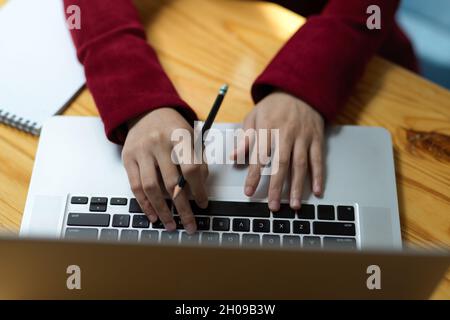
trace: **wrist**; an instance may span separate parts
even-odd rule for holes
[[[138,122],[144,117],[151,112],[151,111],[140,115],[132,118],[127,121],[126,124],[128,130],[131,130],[137,122]]]

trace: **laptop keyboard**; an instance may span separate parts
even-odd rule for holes
[[[191,205],[197,224],[198,232],[192,235],[186,233],[175,208],[169,199],[167,203],[172,212],[177,226],[177,232],[167,232],[160,221],[151,224],[134,198],[69,196],[64,222],[63,235],[66,239],[138,242],[146,243],[191,244],[238,246],[287,247],[306,248],[334,248],[355,249],[360,247],[356,209],[355,205],[325,205],[303,204],[301,210],[293,211],[288,204],[282,204],[279,212],[274,213],[270,212],[266,203],[248,202],[210,201],[207,209],[200,208],[191,200]]]

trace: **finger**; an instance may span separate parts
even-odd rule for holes
[[[144,212],[152,223],[156,222],[158,218],[153,208],[150,203],[147,199],[142,187],[140,175],[139,168],[136,162],[133,160],[131,161],[124,161],[124,166],[126,170],[128,177],[129,182],[133,193],[137,201]]]
[[[281,137],[279,145],[275,147],[275,152],[273,156],[272,171],[273,171],[270,177],[269,191],[268,193],[269,207],[272,212],[277,212],[280,208],[281,195],[283,187],[289,168],[291,155],[292,153],[293,143],[289,139],[285,137]]]
[[[266,130],[266,135],[260,134],[255,135],[255,142],[253,145],[252,150],[249,157],[250,161],[247,178],[246,177],[245,187],[244,191],[246,195],[250,197],[255,193],[261,179],[261,169],[263,166],[268,164],[268,160],[270,160],[271,138],[270,130]],[[260,126],[258,123],[257,127],[267,128],[266,124],[262,123]]]
[[[258,143],[255,143],[250,154],[250,163],[248,169],[248,173],[246,178],[244,191],[245,195],[249,197],[253,196],[259,184],[261,177],[261,165],[259,161],[258,150]]]
[[[174,200],[174,204],[179,215],[182,223],[184,227],[188,234],[192,234],[196,232],[197,231],[197,227],[195,218],[189,203],[188,194],[187,192],[181,192],[178,197]]]
[[[244,192],[246,196],[250,197],[254,195],[259,184],[261,175],[261,167],[258,163],[256,164],[251,164],[249,165],[247,177],[245,183],[245,187]]]
[[[194,216],[190,207],[189,200],[186,192],[181,192],[178,197],[174,200],[174,204],[182,222],[187,232],[191,234],[196,232],[196,225],[195,221]],[[159,156],[158,163],[165,186],[166,189],[169,194],[173,194],[173,192],[177,184],[180,174],[177,168],[165,155],[169,153],[164,153]]]
[[[317,196],[321,196],[323,192],[324,175],[323,164],[323,140],[319,138],[314,140],[311,145],[309,154],[311,170],[311,174],[312,178],[311,180],[313,193]]]
[[[250,130],[255,128],[255,118],[251,115],[249,115],[244,121],[243,125],[244,135],[243,140],[238,142],[240,143],[232,150],[232,152],[230,158],[231,159],[236,161],[237,159],[241,157],[245,160],[245,155],[249,153],[250,147],[254,145],[253,144],[255,139],[255,137]]]
[[[301,206],[301,197],[302,197],[304,181],[306,176],[308,163],[307,160],[307,147],[304,140],[299,140],[294,146],[292,157],[291,172],[292,170],[291,177],[290,200],[290,204],[291,208],[295,210],[299,210]]]
[[[168,231],[173,231],[176,229],[176,225],[174,221],[171,213],[168,207],[165,199],[162,192],[161,187],[158,180],[158,176],[155,165],[154,161],[147,158],[144,160],[142,160],[138,163],[140,171],[141,181],[145,195],[150,202],[156,213],[163,224]]]
[[[208,172],[207,165],[204,163],[199,165],[195,164],[181,164],[180,168],[184,177],[189,185],[189,187],[193,197],[198,205],[202,208],[206,208],[208,205],[208,195],[206,189],[206,180]]]
[[[172,159],[173,157],[173,150],[167,147],[166,152],[157,153],[158,162],[160,166],[165,166],[167,170],[172,172],[172,175],[177,170],[177,183],[181,174],[182,174],[189,186],[192,195],[198,206],[205,209],[208,205],[208,196],[206,190],[206,180],[208,176],[208,167],[204,160],[203,150],[193,150],[193,147],[191,143],[191,139],[183,139],[183,150],[188,150],[188,152],[183,152],[182,156],[178,155],[176,157],[182,173],[180,174]],[[166,189],[173,198],[174,192],[171,186],[165,186],[171,189]]]

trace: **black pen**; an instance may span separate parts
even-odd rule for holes
[[[228,85],[225,84],[220,88],[219,93],[204,124],[202,128],[201,136],[202,142],[202,146],[204,141],[204,135],[212,126],[226,94],[228,90]],[[186,184],[185,178],[181,175],[178,180],[177,186],[175,188],[173,194],[172,199],[175,200],[181,192]]]

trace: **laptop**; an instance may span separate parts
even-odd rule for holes
[[[259,300],[338,299],[424,299],[431,296],[450,264],[449,252],[373,251],[323,250],[302,249],[226,247],[158,244],[94,242],[80,242],[61,240],[0,239],[0,299],[176,299],[189,300],[198,299],[209,300],[213,299],[226,300],[234,299]],[[220,314],[218,306],[210,312]]]
[[[199,231],[191,236],[185,232],[174,207],[168,202],[178,225],[177,232],[166,232],[161,222],[150,223],[131,193],[126,173],[121,161],[121,148],[107,141],[100,118],[80,117],[54,117],[43,126],[20,232],[25,237],[63,238],[75,240],[90,240],[156,243],[176,243],[235,246],[242,247],[249,246],[310,248],[375,249],[402,249],[392,146],[389,133],[385,129],[344,126],[331,128],[327,133],[326,154],[326,175],[325,192],[322,198],[315,198],[307,187],[304,193],[302,209],[297,212],[290,209],[288,202],[288,185],[283,189],[283,203],[279,212],[271,213],[267,205],[268,176],[263,176],[260,184],[253,197],[249,198],[244,195],[243,188],[247,170],[232,164],[209,164],[208,192],[210,201],[207,209],[200,209],[192,202],[192,208],[196,218]],[[217,124],[213,128],[222,132],[226,137],[237,128],[239,124]],[[231,149],[233,138],[226,138],[223,146],[225,157]]]
[[[210,202],[207,209],[192,207],[200,230],[194,235],[187,235],[179,223],[177,232],[167,233],[159,222],[153,224],[148,221],[131,193],[126,174],[121,162],[121,148],[105,140],[101,119],[85,117],[54,117],[43,126],[20,233],[21,239],[0,239],[0,284],[0,298],[58,298],[241,299],[289,299],[378,298],[422,299],[430,296],[450,265],[449,252],[423,252],[402,250],[392,146],[389,134],[385,129],[343,126],[331,128],[327,133],[326,154],[326,188],[322,199],[315,198],[308,189],[304,191],[302,211],[289,210],[286,185],[283,191],[284,203],[279,213],[268,212],[266,193],[269,181],[265,176],[253,198],[243,196],[243,185],[247,170],[231,165],[209,165],[208,189]],[[81,290],[69,290],[66,283],[70,266],[77,266],[81,272]],[[226,132],[238,129],[238,124],[216,124],[215,129]],[[381,273],[378,286],[372,287],[370,277],[375,270]],[[228,138],[224,150],[230,150]],[[177,220],[176,210],[171,208]]]

